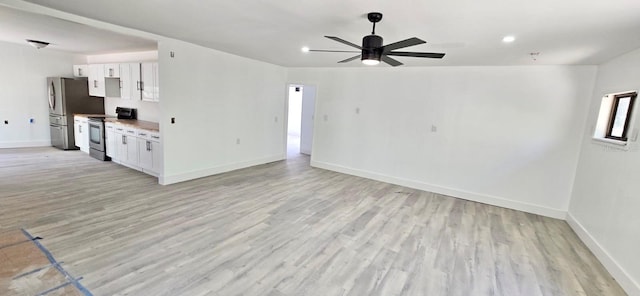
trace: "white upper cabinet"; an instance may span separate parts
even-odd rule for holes
[[[109,78],[116,78],[120,77],[120,65],[118,64],[105,64],[104,67],[104,77]]]
[[[142,88],[141,73],[141,64],[139,63],[130,63],[129,65],[131,73],[132,83],[131,87],[132,93],[132,99],[135,100],[141,100],[142,98],[142,91],[141,86]]]
[[[94,96],[101,97],[105,97],[105,64],[90,64],[89,67],[88,85],[89,87],[89,95]]]
[[[158,72],[158,63],[142,63],[141,66],[142,93],[142,100],[147,101],[159,101],[159,97]]]
[[[123,99],[137,100],[141,100],[153,102],[159,102],[158,62],[146,62],[144,63],[128,63],[104,64],[74,65],[74,75],[88,75],[89,95],[93,96],[104,97],[108,95],[110,97],[119,97]]]
[[[141,100],[140,79],[140,63],[124,63],[119,65],[120,70],[121,94],[121,99]]]
[[[89,65],[85,64],[81,64],[83,65],[73,65],[73,75],[76,77],[88,77],[89,71]]]

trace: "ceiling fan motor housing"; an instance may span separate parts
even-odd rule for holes
[[[381,58],[383,42],[383,37],[376,35],[368,35],[363,38],[362,43],[362,51],[361,60],[380,60]]]

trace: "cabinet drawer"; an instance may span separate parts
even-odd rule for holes
[[[151,133],[150,134],[150,139],[151,141],[155,141],[159,142],[160,140],[160,134],[155,132]]]
[[[158,132],[146,130],[144,129],[138,129],[138,133],[137,135],[139,138],[148,140],[159,141],[160,137],[158,136],[160,136]]]
[[[129,127],[125,127],[124,129],[124,133],[127,135],[132,136],[137,136],[138,132],[137,129]]]
[[[115,131],[115,124],[111,123],[105,123],[105,128],[110,131]]]

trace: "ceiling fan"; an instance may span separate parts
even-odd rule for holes
[[[368,20],[373,23],[373,27],[372,34],[362,38],[362,46],[360,46],[335,36],[325,36],[325,37],[361,50],[360,54],[355,56],[338,62],[339,63],[346,63],[360,58],[365,65],[377,65],[382,61],[392,66],[399,66],[404,64],[389,56],[402,56],[409,57],[432,58],[440,59],[444,57],[445,53],[412,52],[398,51],[394,50],[426,43],[425,41],[415,37],[386,45],[383,45],[383,38],[375,33],[375,27],[376,23],[381,21],[382,17],[382,13],[376,12],[367,13]],[[310,50],[307,51],[314,52],[359,52],[357,51],[323,50]]]

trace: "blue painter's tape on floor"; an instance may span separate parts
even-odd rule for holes
[[[60,285],[42,292],[41,292],[35,295],[37,296],[42,296],[54,291],[65,287],[71,284],[71,282],[66,282]]]
[[[33,270],[16,276],[13,278],[14,280],[25,276],[30,275],[34,273],[38,272],[42,270],[53,266],[53,263]],[[63,264],[63,262],[60,262],[56,264]]]
[[[55,259],[51,253],[35,238],[28,232],[24,229],[21,229],[24,235],[35,244],[48,259],[50,261],[51,265],[55,267],[60,273],[62,273],[69,282],[68,283],[54,288],[51,291],[55,290],[70,284],[74,285],[76,288],[86,296],[92,296],[94,295],[90,292],[83,286],[79,283],[77,279],[73,277],[68,273],[62,267]],[[51,292],[48,290],[42,293],[46,293]]]

